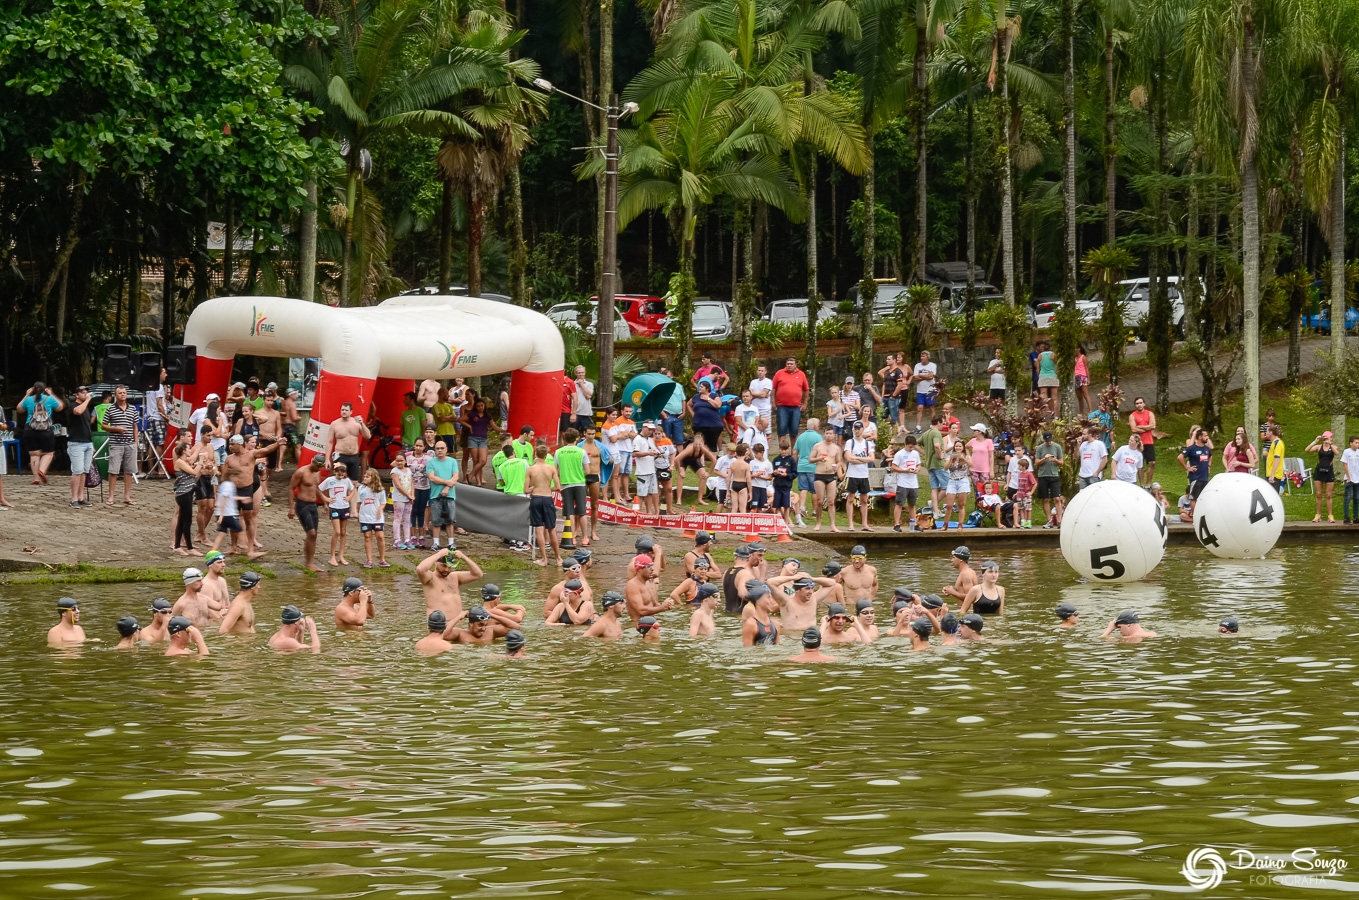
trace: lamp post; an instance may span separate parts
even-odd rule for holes
[[[614,332],[616,283],[618,171],[619,150],[618,141],[618,124],[621,116],[636,113],[639,105],[630,101],[619,107],[617,95],[610,95],[609,106],[605,108],[562,90],[543,78],[535,78],[532,83],[534,87],[546,93],[562,94],[606,115],[607,135],[604,149],[606,165],[605,183],[604,239],[596,323],[599,369],[595,406],[608,407],[614,403],[612,371],[614,364]]]

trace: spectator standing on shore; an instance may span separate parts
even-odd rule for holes
[[[1134,402],[1134,409],[1129,415],[1129,422],[1132,433],[1140,438],[1142,445],[1142,453],[1145,464],[1140,477],[1141,482],[1148,485],[1153,483],[1156,458],[1154,432],[1157,426],[1155,413],[1146,407],[1145,398],[1137,397]]]
[[[1208,434],[1206,430],[1201,429],[1194,435],[1194,442],[1182,450],[1178,457],[1189,477],[1186,495],[1190,498],[1189,514],[1191,522],[1196,501],[1210,479],[1211,462],[1213,450],[1208,441]]]
[[[164,448],[166,438],[168,411],[165,385],[168,375],[166,369],[161,367],[156,389],[144,393],[143,412],[146,422],[146,431],[152,445],[159,450]],[[154,457],[148,459],[148,473],[154,464]]]
[[[802,412],[807,403],[810,393],[810,386],[805,373],[801,371],[794,357],[788,357],[783,368],[774,374],[772,381],[774,402],[776,409],[778,435],[787,435],[791,440],[798,436]]]
[[[844,438],[845,408],[839,387],[831,386],[829,390],[829,398],[826,404],[827,416],[827,424],[838,438]]]
[[[1280,426],[1272,425],[1267,433],[1267,447],[1265,455],[1264,477],[1282,494],[1284,482],[1284,461],[1286,449]]]
[[[1105,444],[1106,454],[1112,454],[1113,426],[1114,418],[1110,411],[1106,400],[1102,399],[1097,410],[1090,412],[1087,420],[1093,425],[1095,435]]]
[[[994,467],[994,443],[988,435],[987,427],[980,422],[971,426],[972,438],[965,444],[969,455],[971,476],[975,484],[979,485],[984,482],[990,480]]]
[[[48,484],[47,471],[55,454],[55,438],[53,427],[55,414],[64,408],[64,402],[52,395],[51,390],[42,382],[37,382],[26,392],[18,407],[26,416],[21,446],[29,453],[31,469],[34,477],[33,484]]]
[[[1359,524],[1359,436],[1352,435],[1349,440],[1349,446],[1341,455],[1341,470],[1344,476],[1344,491],[1342,503],[1343,521],[1346,525]],[[1353,501],[1353,516],[1351,516],[1351,501]]]
[[[904,425],[900,420],[900,400],[899,391],[905,380],[905,374],[901,364],[903,354],[887,354],[885,366],[879,370],[879,375],[883,381],[882,394],[887,413],[887,418],[891,424],[893,434]]]
[[[1113,455],[1112,460],[1113,471],[1115,479],[1130,484],[1137,484],[1139,473],[1145,462],[1142,451],[1142,444],[1140,436],[1134,433],[1129,438],[1128,444],[1119,448]]]
[[[989,399],[994,400],[1005,400],[1007,385],[1001,346],[996,346],[993,358],[988,364],[988,374],[990,378],[989,387]]]
[[[1078,404],[1078,413],[1083,416],[1094,410],[1089,393],[1090,377],[1086,350],[1083,344],[1078,344],[1078,349],[1073,369],[1073,375]]]
[[[698,393],[690,401],[692,423],[695,432],[702,434],[707,447],[712,450],[720,449],[724,424],[720,410],[721,398],[716,393],[711,379],[705,379],[698,382]]]
[[[1081,489],[1102,481],[1104,470],[1108,461],[1107,449],[1096,433],[1094,427],[1088,426],[1084,429],[1083,440],[1079,447],[1080,460],[1079,481]]]
[[[408,467],[411,473],[414,495],[411,510],[411,521],[414,539],[408,541],[417,549],[425,549],[426,516],[431,490],[427,469],[428,460],[433,456],[422,437],[416,440],[411,451],[405,454]]]
[[[772,422],[774,418],[772,413],[773,395],[773,381],[768,377],[767,368],[763,365],[758,365],[755,377],[748,383],[748,389],[751,395],[750,402],[762,416]]]
[[[1058,394],[1060,387],[1060,380],[1057,373],[1055,356],[1048,343],[1042,342],[1039,346],[1039,352],[1037,360],[1038,372],[1038,388],[1044,408],[1051,414],[1056,415],[1058,411]]]
[[[930,360],[930,354],[926,351],[921,351],[920,360],[914,367],[910,381],[914,385],[916,394],[916,432],[921,432],[921,422],[924,412],[936,405],[935,384],[937,373],[937,365]]]
[[[1046,520],[1043,528],[1052,528],[1060,525],[1063,503],[1060,470],[1064,455],[1061,445],[1054,442],[1052,432],[1046,431],[1042,433],[1043,443],[1039,444],[1034,453],[1034,461],[1037,465],[1035,498],[1042,501]]]
[[[1031,369],[1031,379],[1032,383],[1031,392],[1031,397],[1039,397],[1039,354],[1044,345],[1041,340],[1035,341],[1034,348],[1029,354],[1029,358]]]
[[[882,404],[883,396],[874,383],[874,375],[870,372],[865,372],[860,386],[858,390],[861,411],[868,410],[870,419],[876,420],[878,407]]]
[[[112,482],[121,476],[123,481],[123,504],[129,506],[134,505],[131,495],[133,477],[138,471],[137,457],[139,425],[139,416],[136,408],[128,402],[126,386],[118,385],[115,389],[115,403],[105,411],[102,422],[105,430],[110,433],[108,448],[108,470],[110,478],[110,492],[106,505],[114,505]]]
[[[595,385],[587,379],[584,365],[577,365],[574,371],[574,417],[572,425],[578,430],[582,429],[586,424],[593,422],[593,413],[592,400],[595,389]]]
[[[1238,427],[1232,441],[1223,448],[1222,459],[1225,472],[1233,472],[1248,473],[1255,469],[1258,463],[1258,458],[1254,447],[1247,437],[1245,427]]]
[[[797,458],[797,479],[798,501],[796,509],[798,527],[805,527],[803,516],[807,509],[808,495],[812,495],[813,503],[815,498],[815,479],[816,465],[811,459],[812,450],[821,442],[820,423],[816,417],[810,417],[807,422],[805,430],[798,436],[793,448]]]
[[[943,420],[940,415],[936,414],[932,416],[930,428],[921,436],[921,448],[922,464],[928,473],[931,492],[931,513],[938,520],[942,497],[948,486],[948,479],[945,467],[946,454],[943,434],[940,429]]]
[[[1333,432],[1325,431],[1306,448],[1305,452],[1315,452],[1318,456],[1312,475],[1315,489],[1316,513],[1313,522],[1320,522],[1321,508],[1324,498],[1328,522],[1334,523],[1333,508],[1333,490],[1335,479],[1335,459],[1338,454],[1337,448],[1332,442]]]
[[[912,434],[905,434],[903,442],[893,455],[890,464],[890,470],[896,473],[896,493],[893,499],[894,524],[893,531],[902,532],[902,510],[906,509],[907,523],[907,530],[913,532],[919,530],[915,523],[915,515],[918,492],[918,475],[921,465],[921,458],[916,446],[916,437]]]
[[[79,386],[76,391],[73,404],[70,409],[70,419],[68,427],[68,454],[71,472],[71,508],[79,508],[92,505],[87,496],[86,478],[93,461],[93,446],[91,429],[93,422],[91,408],[92,396],[87,386]],[[192,512],[192,496],[190,496],[190,508]]]
[[[729,382],[729,377],[725,371],[713,361],[712,352],[703,352],[701,366],[695,371],[693,378],[694,385],[698,385],[705,377],[712,382],[713,393],[720,395]]]

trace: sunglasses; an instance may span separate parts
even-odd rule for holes
[[[861,562],[866,561],[867,557],[865,556],[852,556],[851,559],[852,562]]]

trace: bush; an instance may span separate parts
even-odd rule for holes
[[[778,349],[790,338],[793,324],[785,323],[770,322],[761,320],[756,323],[751,330],[751,339],[753,344]],[[802,323],[795,323],[802,325],[802,333],[805,340],[806,326]]]

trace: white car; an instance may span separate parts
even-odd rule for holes
[[[766,322],[789,324],[799,322],[806,323],[808,316],[808,299],[802,298],[776,300],[771,302],[763,318]],[[825,312],[826,303],[821,309]]]
[[[877,295],[874,301],[873,320],[875,324],[880,324],[885,318],[893,313],[898,297],[906,290],[906,286],[900,283],[878,281],[877,286]],[[854,283],[847,292],[846,297],[853,305],[856,317],[860,305],[858,284]]]
[[[731,304],[721,301],[696,301],[693,310],[691,326],[691,332],[694,339],[705,341],[723,341],[730,338],[732,331]],[[674,339],[677,317],[672,314],[660,334],[661,339]]]
[[[1131,327],[1141,327],[1149,316],[1150,296],[1150,280],[1144,277],[1119,281],[1117,286],[1123,290],[1122,301],[1124,322]],[[1172,328],[1177,332],[1182,332],[1184,312],[1183,300],[1178,287],[1179,276],[1171,275],[1166,277],[1168,295],[1172,304],[1171,319]],[[1087,322],[1097,322],[1103,314],[1103,303],[1097,296],[1078,302],[1077,307]],[[1206,292],[1206,287],[1201,280],[1200,293]]]
[[[579,327],[579,313],[578,304],[571,302],[555,304],[543,313],[552,321],[559,326]],[[629,340],[632,336],[631,328],[621,315],[616,315],[614,321],[614,338],[616,342]],[[597,302],[591,301],[590,325],[589,330],[592,335],[596,330],[598,313]]]

